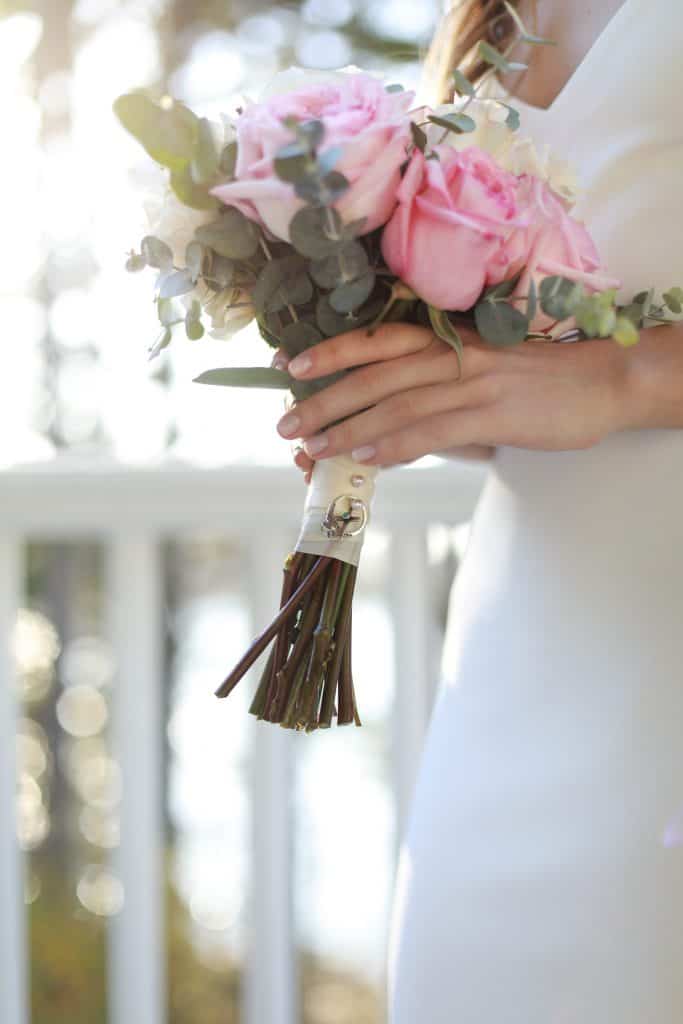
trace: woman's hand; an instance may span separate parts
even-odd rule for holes
[[[385,466],[411,461],[428,453],[443,453],[455,447],[508,445],[517,447],[552,450],[589,448],[613,431],[639,425],[638,391],[634,388],[630,352],[608,338],[566,344],[532,340],[511,348],[495,348],[482,342],[470,328],[461,331],[465,345],[461,379],[455,352],[426,328],[404,324],[386,324],[369,338],[364,328],[322,341],[288,364],[291,375],[304,381],[352,367],[352,371],[311,398],[296,402],[277,425],[282,437],[304,439],[304,452],[295,461],[308,472],[312,461],[348,452],[358,461]]]

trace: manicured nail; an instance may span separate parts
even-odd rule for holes
[[[312,361],[310,356],[306,354],[300,354],[288,363],[288,369],[290,374],[296,377],[305,373],[312,367]]]
[[[285,437],[290,437],[295,435],[300,425],[300,418],[292,413],[288,413],[280,419],[277,425],[277,429],[280,434]]]
[[[304,442],[304,450],[311,456],[318,454],[328,445],[328,440],[324,435],[320,435]]]
[[[367,445],[351,451],[352,458],[357,461],[362,462],[373,457],[376,449],[372,445]]]

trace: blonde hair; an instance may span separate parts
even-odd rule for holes
[[[515,22],[501,0],[449,0],[449,6],[436,31],[425,60],[423,91],[431,103],[436,104],[451,101],[453,94],[452,72],[456,69],[460,70],[474,83],[489,68],[478,56],[477,49],[479,42],[486,41],[499,50],[504,50],[515,35]],[[517,7],[520,0],[510,0],[511,6]]]

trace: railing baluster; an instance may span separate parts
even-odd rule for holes
[[[251,726],[251,871],[248,956],[246,968],[244,1017],[246,1024],[296,1024],[299,1020],[291,884],[293,749],[294,734],[290,731],[253,719]],[[292,533],[271,532],[264,536],[247,536],[251,552],[252,632],[258,634],[273,616],[279,604],[281,581],[281,565],[292,541]],[[263,655],[245,683],[253,693],[264,664]]]
[[[16,674],[10,640],[23,590],[22,579],[23,564],[21,543],[16,537],[0,537],[0,961],[2,965],[0,981],[0,1019],[3,1024],[28,1024],[27,944],[24,903],[23,862],[17,842],[16,817],[16,725],[17,721]]]
[[[121,845],[112,858],[112,866],[124,886],[124,905],[120,913],[112,919],[109,940],[109,1024],[162,1024],[166,1021],[163,826],[161,772],[161,745],[163,732],[161,690],[161,566],[158,546],[154,537],[132,532],[112,538],[108,548],[107,592],[109,603],[109,629],[118,668],[112,696],[112,746],[122,770]]]
[[[396,528],[392,534],[392,562],[391,599],[394,630],[395,682],[396,689],[393,719],[393,764],[397,820],[397,843],[401,838],[409,808],[419,759],[431,710],[435,664],[434,644],[438,642],[434,634],[431,614],[426,535],[424,527]]]

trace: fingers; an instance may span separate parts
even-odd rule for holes
[[[458,377],[458,364],[456,354],[448,347],[433,338],[431,346],[419,352],[355,369],[310,398],[297,402],[291,414],[281,418],[276,428],[282,436],[308,438],[335,421],[359,412],[393,395],[442,382],[455,381]],[[465,381],[459,381],[459,387],[464,386]]]
[[[289,368],[291,375],[299,379],[312,379],[345,369],[369,363],[403,356],[426,348],[435,337],[429,329],[409,324],[391,323],[382,325],[370,336],[366,328],[361,328],[321,341],[290,361]]]
[[[360,447],[412,424],[419,425],[419,421],[450,410],[461,409],[482,403],[487,398],[488,386],[483,377],[469,382],[456,382],[409,388],[382,400],[372,407],[307,439],[304,443],[305,452],[316,459],[322,459]]]
[[[282,370],[286,370],[288,367],[289,359],[285,351],[281,348],[276,350],[271,362],[271,367]]]
[[[368,465],[392,466],[402,462],[410,462],[427,454],[455,446],[493,443],[487,432],[487,412],[485,408],[478,407],[471,409],[462,409],[433,415],[402,429],[380,437],[371,444],[362,446],[351,453],[353,458]]]

